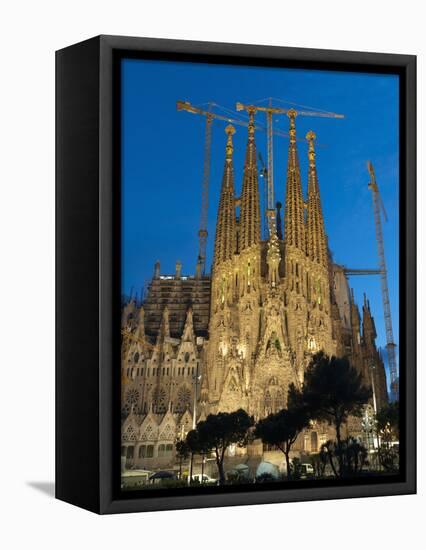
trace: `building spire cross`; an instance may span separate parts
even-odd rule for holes
[[[233,157],[233,136],[235,132],[234,126],[228,125],[225,130],[227,136],[225,160],[225,164],[219,203],[216,231],[214,253],[214,265],[216,266],[223,262],[232,258],[236,250],[236,222],[235,207],[234,184]]]
[[[307,253],[311,260],[320,264],[327,268],[328,266],[327,240],[325,232],[318,181],[316,165],[316,157],[314,143],[317,135],[311,130],[305,135],[308,142],[308,158],[309,162],[308,185],[307,220]]]
[[[287,246],[298,250],[304,255],[306,248],[305,227],[305,216],[304,212],[305,206],[303,198],[300,170],[296,140],[296,131],[295,120],[297,113],[294,109],[290,109],[287,114],[289,118],[290,124],[289,130],[290,138],[288,157],[286,187],[285,216],[284,222],[285,226],[284,238]]]
[[[260,242],[260,207],[258,183],[258,176],[257,159],[255,137],[255,126],[254,119],[256,110],[253,108],[249,108],[248,139],[246,151],[241,199],[240,222],[240,252]]]
[[[289,134],[290,136],[290,143],[295,145],[296,141],[296,133],[295,120],[297,113],[294,109],[290,109],[287,114],[289,118],[290,122]]]
[[[311,130],[306,134],[306,138],[307,140],[309,145],[308,154],[309,164],[310,168],[315,168],[315,158],[316,154],[315,153],[314,142],[316,138],[316,134]]]
[[[232,162],[233,154],[233,140],[232,136],[236,133],[234,126],[230,125],[228,125],[225,129],[225,131],[228,137],[227,136],[226,153],[226,161],[228,164]]]

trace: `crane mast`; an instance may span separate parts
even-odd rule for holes
[[[208,110],[204,110],[197,107],[186,101],[177,101],[177,110],[183,110],[193,114],[197,114],[206,117],[203,170],[202,191],[202,199],[199,230],[198,233],[199,242],[198,261],[202,275],[205,275],[206,257],[206,252],[208,232],[207,230],[208,216],[209,188],[211,157],[212,129],[212,124],[215,119],[238,125],[247,127],[249,123],[244,121],[225,116],[212,112],[212,103],[209,104]],[[283,136],[287,136],[286,132],[276,131],[277,135]],[[259,125],[256,129],[263,130]]]
[[[205,140],[204,160],[203,171],[202,194],[202,203],[200,217],[200,226],[198,234],[199,240],[198,262],[200,265],[202,275],[205,274],[207,238],[208,234],[207,228],[208,214],[209,185],[211,158],[212,123],[213,119],[210,113],[206,115]]]
[[[267,169],[262,156],[260,152],[258,152],[258,159],[260,164],[260,168],[259,173],[260,177],[263,178],[264,185],[263,186],[263,200],[265,207],[263,210],[263,236],[266,241],[269,235],[268,219],[267,215],[268,193],[268,169]]]
[[[268,158],[267,156],[268,164],[268,202],[267,206],[268,210],[274,212],[274,205],[273,166],[273,126],[272,113],[270,109],[267,113],[267,136]]]
[[[370,180],[368,187],[372,192],[374,215],[376,236],[379,262],[381,286],[384,315],[386,334],[386,347],[388,358],[391,383],[391,389],[394,399],[398,399],[397,377],[398,379],[396,356],[396,345],[394,342],[390,303],[384,247],[384,243],[380,210],[382,203],[372,163],[369,161],[367,165],[370,176]]]
[[[199,241],[198,262],[201,274],[205,275],[206,257],[206,250],[208,233],[207,229],[211,156],[212,124],[215,119],[247,127],[248,122],[211,112],[214,104],[210,103],[207,110],[200,109],[187,101],[177,101],[177,110],[183,110],[193,114],[197,114],[206,117],[203,172],[202,191],[202,202],[198,235]],[[267,179],[267,197],[266,214],[269,220],[270,232],[275,225],[274,220],[275,213],[274,206],[273,161],[273,135],[288,137],[287,133],[273,129],[273,114],[286,114],[290,116],[315,116],[333,118],[344,118],[344,116],[335,113],[304,111],[272,107],[270,100],[269,107],[252,106],[244,105],[238,102],[236,107],[238,111],[244,110],[253,112],[262,111],[266,113],[267,123],[267,150],[268,154],[266,175]],[[255,125],[256,130],[266,130],[260,125]]]
[[[255,114],[259,111],[266,113],[267,129],[267,183],[268,193],[266,210],[266,214],[269,221],[269,232],[276,230],[275,225],[274,194],[273,161],[273,135],[278,132],[273,130],[273,115],[286,115],[290,117],[303,116],[333,118],[342,119],[345,115],[330,112],[302,111],[304,110],[286,109],[272,106],[272,101],[270,97],[268,107],[253,105],[247,105],[240,102],[236,102],[236,110],[240,111],[244,110]]]

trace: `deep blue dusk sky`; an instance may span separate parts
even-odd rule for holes
[[[371,193],[367,187],[369,179],[365,161],[372,160],[388,219],[383,226],[395,341],[399,342],[398,273],[398,76],[274,68],[265,68],[138,60],[123,60],[122,78],[122,293],[138,292],[151,277],[155,260],[160,260],[162,274],[174,274],[176,259],[182,260],[184,274],[194,274],[198,245],[197,234],[200,212],[205,118],[176,110],[176,100],[186,100],[199,106],[211,101],[234,111],[236,101],[252,104],[270,96],[318,110],[325,110],[345,114],[345,120],[298,117],[296,123],[298,137],[303,137],[310,128],[317,133],[317,164],[322,203],[329,243],[336,262],[354,268],[376,267],[378,263]],[[225,123],[215,121],[213,131],[207,262],[211,264],[218,200],[225,154]],[[379,346],[386,344],[379,276],[350,278],[356,299],[361,307],[363,291],[367,293],[376,323]],[[274,168],[275,198],[284,204],[288,138],[276,137],[274,141]],[[234,140],[234,161],[237,195],[241,188],[247,130],[238,125]],[[307,145],[299,142],[299,154],[305,195],[307,186]],[[262,132],[256,132],[257,149],[266,161],[266,135]],[[287,131],[288,118],[280,116],[274,126]],[[263,114],[258,114],[257,121],[264,123]]]

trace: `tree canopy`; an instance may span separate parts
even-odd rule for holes
[[[399,457],[399,453],[398,446],[393,445],[399,440],[399,402],[394,402],[386,405],[376,414],[376,421],[377,431],[379,438],[379,460],[384,469],[388,471],[395,471],[398,469]]]
[[[308,411],[303,400],[303,396],[299,390],[298,391],[292,383],[289,388],[288,397],[288,407],[268,416],[257,423],[254,436],[262,439],[263,443],[275,446],[283,452],[286,458],[287,472],[288,480],[291,477],[289,453],[299,434],[309,423]]]
[[[356,416],[362,416],[364,406],[371,397],[371,389],[364,386],[361,374],[351,366],[347,358],[328,357],[322,351],[313,357],[305,373],[303,392],[303,399],[309,415],[313,419],[326,421],[334,426],[336,430],[337,452],[339,459],[339,473],[343,476],[344,465],[342,457],[341,427],[347,420],[349,415]]]
[[[182,476],[182,465],[183,461],[188,459],[191,453],[190,447],[186,441],[187,440],[178,440],[176,443],[176,455],[179,459],[179,478],[183,477]]]
[[[377,428],[380,434],[385,437],[389,437],[390,440],[399,438],[399,402],[393,402],[386,405],[378,412],[376,416]]]
[[[215,456],[216,462],[218,469],[220,483],[223,484],[225,480],[223,465],[226,450],[232,444],[243,446],[247,442],[248,432],[253,425],[253,419],[242,409],[230,413],[222,412],[215,414],[211,414],[207,416],[206,420],[199,422],[195,430],[192,430],[187,437],[187,443],[194,448],[196,453],[203,452],[213,452]]]
[[[305,373],[303,392],[303,398],[312,418],[319,420],[325,420],[332,424],[339,423],[339,425],[346,421],[349,415],[361,416],[363,412],[363,407],[368,401],[371,396],[371,390],[363,385],[361,374],[356,371],[350,364],[347,358],[329,357],[321,352],[314,356]]]

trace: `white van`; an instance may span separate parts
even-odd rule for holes
[[[210,484],[217,483],[217,479],[212,478],[205,474],[195,474],[192,476],[192,480],[199,483],[208,483]]]
[[[315,472],[313,467],[311,464],[307,463],[302,463],[301,466],[301,470],[302,474],[301,475],[302,479],[305,478],[313,476]]]

